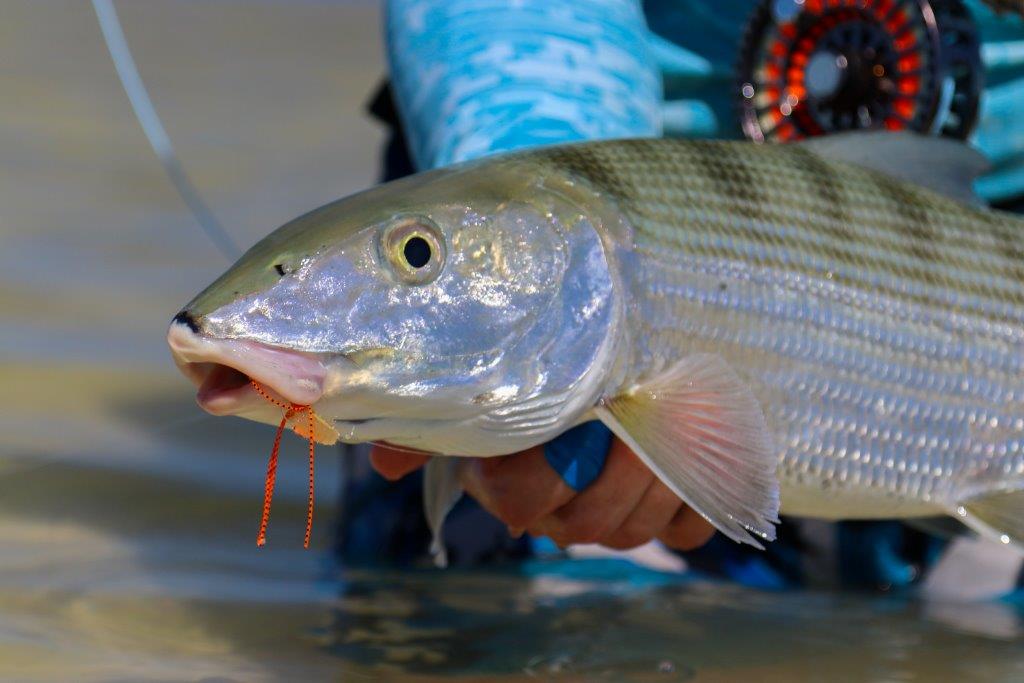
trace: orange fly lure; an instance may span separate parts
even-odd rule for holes
[[[287,425],[297,414],[306,413],[308,429],[308,445],[309,482],[307,516],[303,548],[308,548],[310,543],[314,505],[314,454],[315,448],[314,427],[315,413],[311,405],[286,404],[273,398],[254,380],[250,380],[251,385],[258,394],[271,403],[282,408],[285,412],[277,429],[266,473],[263,507],[257,538],[257,546],[264,546],[266,542],[266,535],[276,477],[278,459],[283,433]]]

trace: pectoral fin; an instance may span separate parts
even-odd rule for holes
[[[447,567],[447,556],[442,537],[444,520],[463,494],[463,488],[458,478],[459,458],[434,456],[426,463],[424,475],[424,508],[427,521],[432,536],[430,552],[437,567]]]
[[[750,389],[717,354],[700,354],[685,358],[653,380],[618,396],[603,401],[596,410],[600,419],[637,454],[668,487],[724,534],[736,541],[763,548],[759,540],[774,540],[779,507],[779,486],[776,474],[777,454],[761,408]]]

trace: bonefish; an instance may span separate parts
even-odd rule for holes
[[[448,455],[485,457],[515,452],[549,440],[581,421],[600,420],[629,445],[662,481],[729,538],[756,545],[773,538],[778,512],[835,519],[952,515],[980,533],[1020,546],[1024,538],[1024,220],[973,205],[966,189],[984,161],[958,143],[906,134],[849,134],[790,145],[653,139],[591,142],[516,153],[413,176],[334,202],[294,220],[260,242],[175,316],[168,337],[176,362],[199,387],[199,401],[208,411],[279,424],[282,411],[253,391],[254,380],[280,400],[316,410],[315,436],[321,443],[378,441]],[[427,514],[435,531],[460,493],[454,458],[432,458],[426,474]]]

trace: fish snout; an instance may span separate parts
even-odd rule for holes
[[[221,339],[204,334],[200,321],[186,310],[174,316],[166,337],[175,365],[198,387],[197,400],[201,407],[214,415],[228,415],[242,413],[257,403],[265,403],[266,399],[258,395],[252,385],[252,381],[259,383],[269,396],[286,404],[313,405],[323,396],[327,370],[317,355],[243,339]]]
[[[186,310],[183,310],[176,314],[172,320],[172,325],[175,323],[184,325],[190,329],[193,333],[199,333],[200,329],[199,325],[193,315]]]

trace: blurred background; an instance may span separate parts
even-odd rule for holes
[[[559,676],[572,680],[786,680],[826,676],[827,680],[1024,680],[1020,608],[1011,601],[970,603],[820,592],[761,592],[648,569],[623,572],[623,560],[535,561],[477,571],[350,569],[339,566],[332,552],[340,465],[331,452],[317,459],[318,501],[312,551],[301,550],[305,505],[305,451],[299,440],[286,438],[267,549],[254,547],[265,462],[274,429],[239,420],[215,420],[195,406],[193,388],[175,370],[163,341],[170,315],[229,264],[198,227],[153,154],[122,90],[90,4],[82,0],[1,0],[0,9],[0,494],[0,681],[200,681],[361,678],[509,680]],[[349,1],[136,0],[116,5],[139,69],[189,176],[236,242],[244,248],[296,214],[373,184],[379,173],[383,131],[364,110],[385,73],[378,3]]]
[[[193,389],[175,369],[163,341],[170,316],[229,264],[201,231],[154,156],[124,94],[89,1],[3,0],[0,14],[0,387],[0,680],[192,680],[215,674],[253,681],[266,660],[284,664],[312,647],[281,639],[283,621],[299,641],[311,637],[302,629],[319,623],[311,607],[337,594],[322,552],[302,552],[306,474],[297,439],[292,462],[284,458],[268,552],[257,552],[254,542],[266,457],[273,433],[239,420],[217,422],[197,409]],[[378,173],[380,129],[363,114],[363,105],[384,71],[376,3],[142,1],[117,5],[141,73],[185,167],[211,208],[240,246],[248,246],[278,225],[314,206],[369,186]],[[316,548],[329,548],[338,458],[320,457]],[[231,630],[245,626],[250,652],[237,651]],[[261,609],[221,610],[224,601]]]

